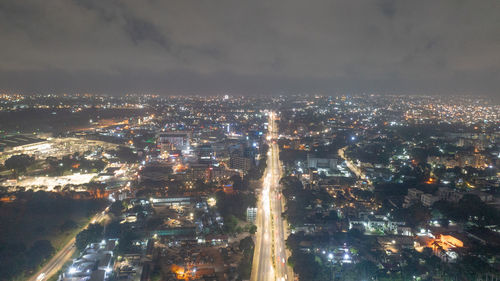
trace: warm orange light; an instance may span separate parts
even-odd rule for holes
[[[440,240],[444,243],[451,245],[455,247],[463,247],[463,242],[460,240],[450,235],[441,235],[440,238]]]

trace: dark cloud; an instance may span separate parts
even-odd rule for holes
[[[145,41],[149,40],[158,44],[166,49],[170,49],[170,43],[166,36],[153,24],[147,21],[141,19],[130,17],[125,17],[125,26],[124,28],[126,32],[130,37],[130,38],[135,44],[139,44],[141,41]]]
[[[76,4],[91,11],[96,13],[102,20],[106,22],[110,22],[116,20],[123,11],[124,10],[124,6],[120,4],[120,2],[112,0],[108,1],[92,0],[73,0]]]
[[[244,1],[224,0],[213,1],[97,0],[29,0],[23,1],[5,0],[0,3],[0,88],[10,91],[34,92],[47,91],[79,91],[116,93],[150,91],[162,93],[181,92],[209,93],[230,91],[245,94],[271,92],[277,93],[319,91],[326,93],[354,92],[461,93],[477,93],[497,96],[500,83],[500,0],[465,1],[448,0],[434,1],[385,0],[351,1],[313,0]]]
[[[381,11],[385,16],[389,18],[393,18],[395,16],[396,10],[396,5],[395,0],[382,0],[379,2],[379,6]]]

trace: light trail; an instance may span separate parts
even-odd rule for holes
[[[279,186],[279,181],[281,174],[281,167],[279,161],[279,150],[276,142],[277,136],[277,127],[275,121],[275,115],[272,111],[269,116],[267,140],[269,141],[269,147],[267,163],[267,168],[264,175],[262,185],[262,191],[259,197],[258,211],[256,220],[257,228],[256,241],[251,280],[258,281],[293,280],[293,273],[290,267],[286,265],[287,253],[285,248],[286,226],[281,216],[283,210],[282,207],[283,200]]]

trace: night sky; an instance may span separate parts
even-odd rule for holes
[[[66,92],[119,93],[202,94],[224,93],[237,94],[276,94],[299,93],[344,94],[367,93],[464,94],[500,96],[500,0],[426,0],[422,1],[362,0],[339,1],[293,0],[274,1],[206,0],[202,1],[172,0],[1,0],[0,8],[0,90],[27,93]]]

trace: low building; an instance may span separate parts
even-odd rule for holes
[[[429,207],[431,206],[436,202],[440,200],[441,199],[437,196],[432,195],[432,194],[425,193],[421,195],[421,201],[422,205],[427,206],[425,207]]]
[[[400,232],[401,231],[405,231],[405,229],[401,229],[399,228],[405,226],[406,223],[401,221],[393,221],[388,219],[387,217],[383,218],[378,218],[373,216],[369,216],[364,218],[355,220],[349,219],[349,229],[354,229],[352,228],[358,229],[365,232],[381,232],[394,234],[398,234],[398,228]]]
[[[407,208],[412,205],[416,203],[421,201],[421,197],[424,192],[414,188],[409,188],[407,192],[407,195],[404,197],[403,208]]]
[[[440,200],[457,203],[463,197],[463,193],[460,192],[456,190],[446,187],[439,187],[437,193],[440,199]]]
[[[62,274],[62,281],[78,281],[82,280],[103,281],[108,279],[112,273],[114,260],[113,257],[113,251],[116,244],[116,240],[113,240],[105,240],[100,243],[93,243],[88,245],[82,252],[79,258],[75,259],[72,264],[68,269],[66,273]]]

